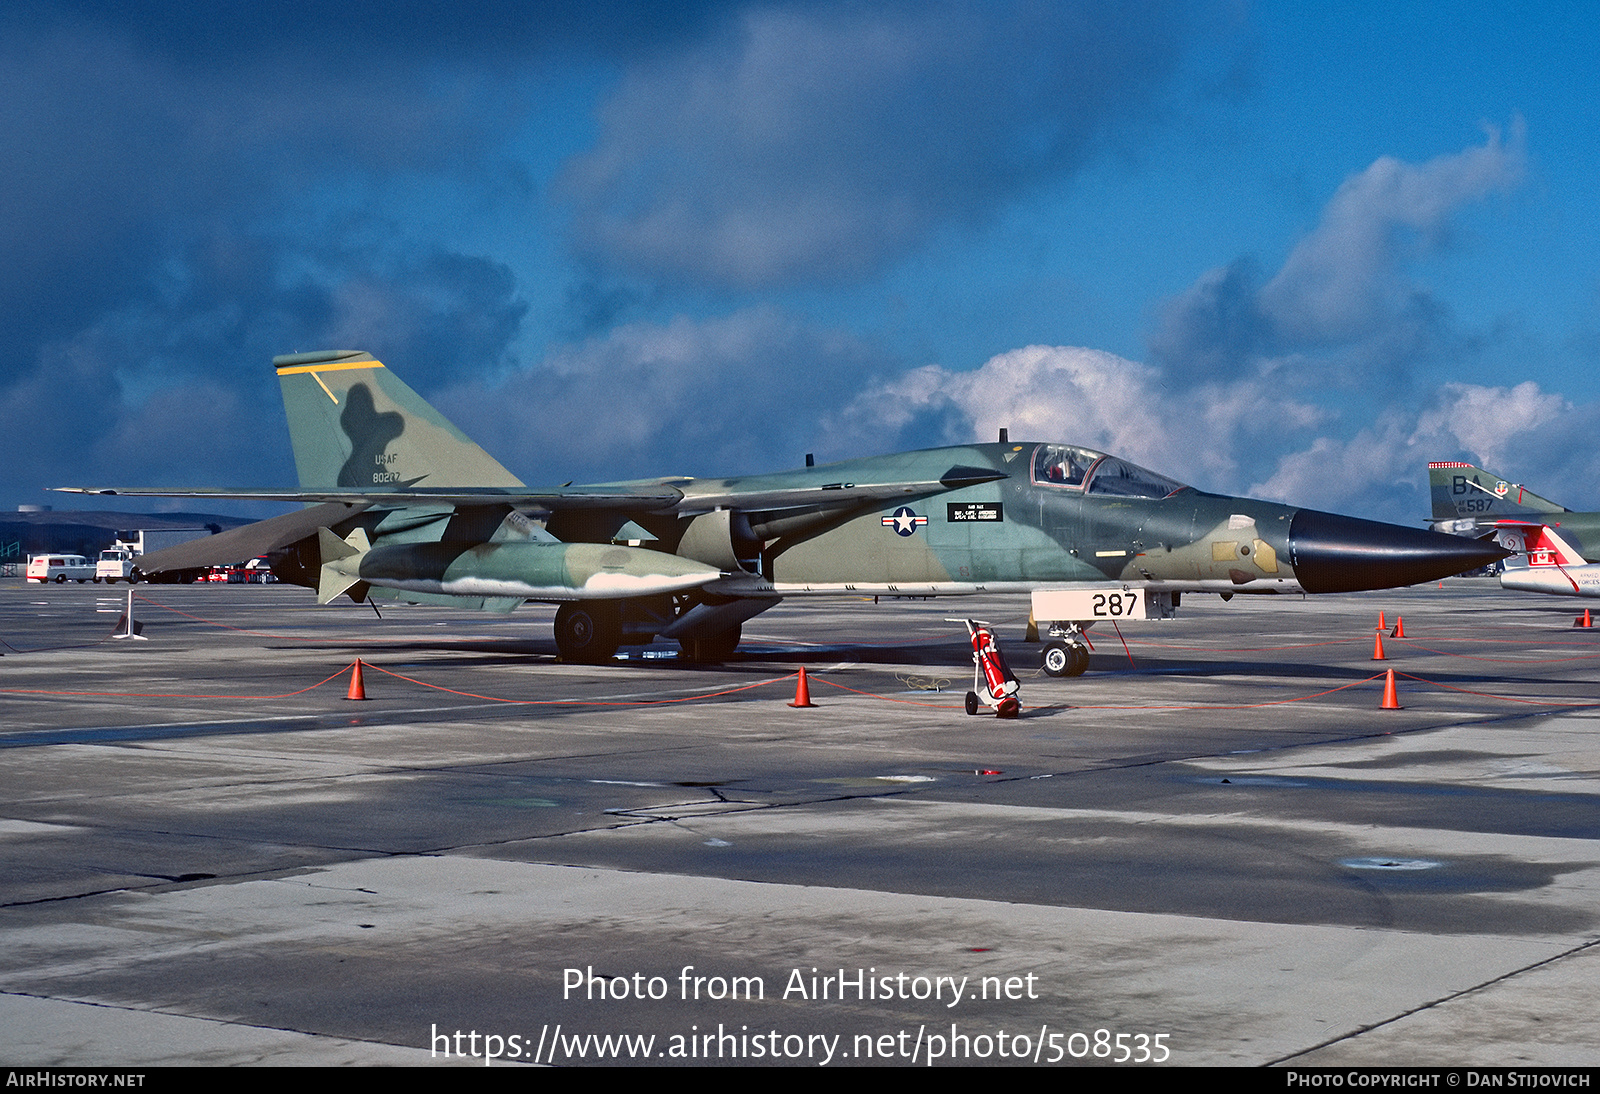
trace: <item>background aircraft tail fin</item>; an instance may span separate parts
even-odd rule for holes
[[[1539,525],[1526,540],[1527,562],[1532,567],[1575,567],[1587,565],[1583,555],[1549,526]]]
[[[1453,462],[1430,462],[1428,466],[1433,520],[1437,521],[1476,518],[1514,516],[1523,517],[1536,514],[1567,512],[1566,508],[1539,496],[1484,469],[1467,463]]]
[[[1547,525],[1533,524],[1524,526],[1512,526],[1502,529],[1498,537],[1502,545],[1513,548],[1517,553],[1505,561],[1505,570],[1532,569],[1561,569],[1587,566],[1584,556],[1553,528]]]
[[[302,489],[402,489],[414,485],[430,487],[517,487],[521,482],[373,357],[361,351],[323,351],[274,357]]]

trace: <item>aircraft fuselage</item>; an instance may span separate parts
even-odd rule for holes
[[[1496,549],[1435,533],[1199,491],[1091,450],[1038,443],[972,445],[852,461],[775,475],[718,480],[667,480],[685,491],[680,509],[692,509],[697,498],[754,497],[834,483],[841,489],[877,482],[939,480],[956,468],[974,478],[986,469],[988,482],[870,502],[852,510],[815,513],[809,527],[801,515],[747,510],[731,522],[722,557],[742,561],[720,588],[765,589],[775,596],[855,592],[917,595],[1036,588],[1042,585],[1093,583],[1221,593],[1301,593],[1388,587],[1428,580],[1467,568]],[[672,539],[672,530],[657,522],[663,548],[711,562],[712,555],[693,553],[705,543]],[[1061,452],[1082,463],[1082,474],[1052,480]],[[769,538],[760,533],[785,527],[790,529]]]

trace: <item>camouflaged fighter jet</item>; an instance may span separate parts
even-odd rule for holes
[[[554,634],[563,659],[604,662],[623,644],[675,638],[689,659],[715,662],[734,653],[744,622],[792,595],[922,596],[1031,590],[1035,617],[1046,630],[1045,667],[1052,675],[1077,675],[1089,662],[1083,627],[1096,620],[1170,616],[1183,593],[1318,593],[1394,587],[1435,579],[1496,560],[1508,553],[1493,544],[1259,501],[1208,494],[1104,453],[1066,444],[1002,441],[881,456],[764,475],[717,479],[672,478],[531,490],[365,352],[337,351],[275,357],[302,489],[181,491],[80,489],[73,492],[298,501],[304,509],[142,558],[146,574],[266,554],[280,579],[317,589],[320,604],[342,596],[509,611],[527,600],[559,603]]]
[[[1593,597],[1600,596],[1600,547],[1600,513],[1572,511],[1480,467],[1460,462],[1432,462],[1428,463],[1432,509],[1431,526],[1439,531],[1478,538],[1490,537],[1513,553],[1500,577],[1503,589]]]

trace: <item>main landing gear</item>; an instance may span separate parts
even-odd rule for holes
[[[664,605],[659,612],[651,615],[652,604],[639,601],[594,600],[562,603],[557,610],[554,622],[554,635],[560,657],[563,661],[582,664],[602,664],[610,661],[623,643],[648,644],[672,617],[672,605]],[[741,638],[741,625],[736,623],[729,628],[698,638],[678,638],[682,659],[697,663],[718,663],[732,658]]]
[[[618,601],[597,600],[563,603],[557,610],[554,622],[554,634],[561,660],[585,664],[600,664],[612,658],[619,647],[622,635],[621,609]]]
[[[740,641],[742,629],[740,625],[736,625],[729,630],[707,637],[695,639],[685,638],[678,639],[681,653],[686,660],[697,663],[720,663],[732,657]]]

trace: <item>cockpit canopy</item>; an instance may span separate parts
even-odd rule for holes
[[[1109,496],[1163,498],[1189,488],[1183,484],[1137,466],[1119,458],[1084,448],[1065,445],[1040,445],[1034,452],[1032,473],[1035,484],[1079,489],[1089,494]]]

